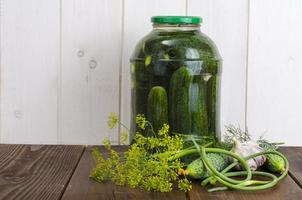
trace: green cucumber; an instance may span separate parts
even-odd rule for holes
[[[283,159],[283,158],[278,155],[274,154],[267,154],[266,156],[266,160],[265,165],[267,169],[271,172],[275,173],[279,173],[282,174],[285,170],[285,163]]]
[[[137,128],[135,121],[136,121],[136,116],[139,114],[143,114],[147,113],[147,94],[149,90],[146,88],[135,86],[137,87],[132,88],[131,91],[131,98],[132,96],[131,103],[131,122],[132,120],[131,127],[131,132],[134,133],[136,132]]]
[[[168,103],[166,90],[163,87],[159,86],[154,86],[150,91],[148,97],[148,120],[152,125],[155,132],[156,132],[161,129],[164,123],[168,124]]]
[[[209,174],[204,165],[202,160],[199,158],[195,160],[188,165],[184,173],[184,174],[193,179],[204,179],[208,177],[209,175]],[[217,171],[221,171],[228,166],[229,162],[227,156],[224,156],[218,153],[208,153],[207,155],[209,159]]]
[[[187,167],[185,171],[185,175],[191,178],[196,179],[202,179],[206,178],[206,170],[204,166],[203,162],[200,158],[198,159],[197,159],[191,162]]]
[[[208,121],[206,99],[206,86],[204,80],[200,77],[196,77],[194,83],[191,84],[190,89],[190,105],[192,121],[192,134],[202,136],[208,135]]]
[[[191,127],[192,123],[191,119],[190,102],[189,90],[193,80],[192,70],[185,67],[181,67],[175,71],[172,75],[170,82],[169,101],[169,120],[172,131],[184,134],[191,134]]]
[[[217,142],[216,142],[215,146],[216,148],[220,148],[228,151],[231,151],[232,147],[233,149],[233,144],[228,142],[219,141]]]
[[[283,158],[278,155],[274,154],[266,154],[266,161],[264,165],[268,171],[272,172],[273,173],[278,173],[282,174],[285,170],[285,163],[283,159]],[[271,144],[267,143],[260,143],[259,145],[266,151],[277,151],[277,147]]]
[[[212,77],[208,80],[207,85],[207,94],[208,102],[207,100],[208,106],[207,104],[208,110],[208,120],[209,124],[208,125],[210,134],[211,133],[216,133],[216,112],[217,112],[216,108],[217,94],[216,95],[217,89],[217,77],[216,75],[212,75]]]
[[[132,123],[130,128],[132,133],[135,133],[137,129],[136,125],[135,120],[137,114],[146,114],[147,112],[147,99],[150,88],[148,84],[149,79],[149,75],[147,71],[145,69],[145,63],[143,62],[135,62],[131,63],[131,79],[132,77],[131,84],[131,119]]]

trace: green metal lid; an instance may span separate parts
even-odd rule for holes
[[[151,18],[151,22],[158,24],[198,24],[202,22],[202,18],[201,17],[193,16],[154,16]]]

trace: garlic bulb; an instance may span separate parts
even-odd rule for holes
[[[232,152],[236,153],[242,157],[246,157],[253,154],[264,151],[255,141],[250,140],[245,142],[241,142],[234,138],[233,139],[234,145],[232,149]],[[251,169],[251,170],[255,171],[256,169],[264,164],[266,160],[266,157],[263,155],[256,157],[248,160],[247,162]],[[240,170],[242,169],[240,165],[237,165],[236,168]]]

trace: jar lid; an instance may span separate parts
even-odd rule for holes
[[[151,22],[158,24],[198,24],[202,22],[202,18],[201,17],[193,16],[154,16],[151,18]]]

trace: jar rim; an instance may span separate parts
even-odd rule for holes
[[[198,24],[202,23],[202,18],[197,16],[155,16],[151,17],[151,22],[155,24]]]

